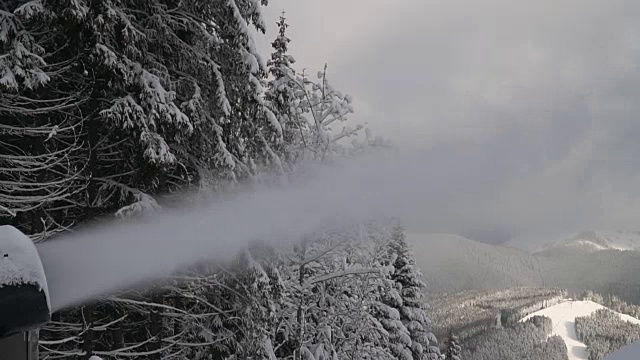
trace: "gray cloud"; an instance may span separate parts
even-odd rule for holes
[[[369,122],[374,131],[385,134],[405,148],[418,149],[423,153],[420,166],[435,169],[424,186],[446,185],[447,192],[458,187],[460,195],[450,201],[468,202],[482,197],[484,209],[456,219],[469,222],[469,228],[480,231],[529,231],[532,226],[565,227],[630,227],[637,217],[640,159],[640,123],[637,119],[640,109],[640,79],[638,68],[640,61],[640,3],[632,0],[565,0],[515,1],[511,0],[387,1],[331,0],[320,2],[300,0],[272,0],[267,15],[271,24],[280,8],[290,9],[292,51],[302,65],[314,69],[329,61],[333,83],[356,98],[356,120]],[[519,208],[528,203],[528,210],[516,215],[508,210]]]

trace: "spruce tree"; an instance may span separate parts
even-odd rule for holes
[[[272,108],[284,122],[288,122],[292,111],[290,102],[294,100],[295,82],[294,84],[295,72],[292,67],[295,62],[294,58],[288,54],[288,44],[292,41],[286,36],[286,31],[289,25],[287,24],[284,10],[277,24],[279,30],[278,35],[272,43],[274,51],[267,63],[269,74],[272,78],[268,84],[268,90],[265,97],[270,101]]]
[[[412,342],[410,333],[401,319],[401,315],[399,310],[402,306],[402,300],[394,281],[390,279],[388,275],[383,277],[379,290],[380,294],[379,301],[371,307],[374,316],[380,323],[388,335],[386,346],[396,359],[410,360],[414,359],[411,349]]]
[[[426,285],[421,279],[421,273],[416,267],[413,254],[407,242],[404,227],[399,223],[393,228],[391,237],[390,248],[392,259],[393,272],[390,277],[395,283],[399,293],[401,303],[398,309],[403,323],[409,332],[411,341],[411,351],[414,359],[438,359],[440,356],[435,336],[429,331],[431,323],[426,313],[426,305],[424,297],[424,292]]]
[[[256,50],[249,29],[265,30],[259,11],[265,0],[223,0],[178,2],[162,0],[79,0],[25,1],[19,0],[0,3],[0,104],[0,152],[4,155],[0,163],[0,218],[40,240],[92,217],[117,214],[123,217],[158,208],[154,195],[197,186],[216,189],[226,182],[256,177],[264,167],[280,169],[279,155],[273,150],[282,140],[280,125],[263,100],[267,71]],[[99,319],[82,334],[86,348],[125,356],[138,352],[155,356],[197,352],[195,344],[223,347],[230,334],[210,331],[223,322],[211,307],[219,299],[215,274],[204,272],[167,288],[167,295],[143,301],[140,294],[82,311],[62,314],[68,324],[82,324],[82,316]],[[60,351],[74,352],[78,346],[81,326],[72,326],[59,330],[54,322],[40,334],[48,340],[75,339],[54,345],[43,356]],[[114,342],[89,328],[112,322]],[[114,319],[117,309],[126,309],[127,317]],[[147,321],[153,329],[153,342],[144,330]]]
[[[351,98],[329,86],[325,71],[318,74],[318,82],[295,76],[284,14],[278,23],[279,33],[267,68],[257,52],[248,28],[265,31],[259,10],[267,0],[196,0],[183,2],[167,0],[11,0],[0,3],[0,113],[0,179],[0,216],[40,241],[81,221],[103,215],[131,216],[160,208],[155,195],[196,187],[219,189],[226,183],[258,178],[273,170],[284,173],[281,157],[293,162],[302,151],[319,160],[342,151],[336,142],[356,134],[362,127],[333,129],[353,111]],[[243,252],[228,269],[204,263],[178,272],[171,281],[120,294],[109,301],[55,315],[59,318],[42,329],[41,336],[51,344],[43,349],[43,357],[98,352],[106,357],[193,358],[265,358],[310,352],[375,359],[391,358],[388,339],[410,360],[416,346],[404,315],[403,285],[393,278],[370,270],[378,256],[362,241],[346,247],[342,240],[355,237],[352,233],[339,232],[319,236],[300,250],[293,264],[258,256],[254,249]],[[381,299],[390,292],[393,299]]]
[[[3,156],[0,160],[0,218],[1,223],[10,223],[38,240],[43,240],[49,235],[75,222],[84,211],[81,206],[68,206],[69,199],[82,202],[77,195],[86,192],[87,182],[82,178],[86,174],[88,146],[81,135],[84,124],[84,118],[79,110],[86,99],[86,94],[81,92],[87,82],[73,62],[77,57],[72,55],[64,61],[58,61],[49,51],[54,48],[65,54],[65,47],[59,46],[58,39],[51,30],[58,16],[39,1],[6,1],[0,4],[0,81],[0,152]]]
[[[268,359],[270,355],[270,345],[275,338],[276,316],[277,307],[281,300],[281,280],[277,271],[269,260],[267,255],[260,252],[265,248],[259,249],[253,247],[244,251],[240,254],[227,274],[223,276],[223,283],[227,290],[222,292],[226,308],[230,309],[232,315],[236,320],[226,322],[225,329],[234,331],[234,344],[229,355],[235,354],[238,358]]]
[[[180,190],[195,184],[214,188],[224,181],[255,177],[266,167],[281,172],[280,158],[273,149],[283,143],[281,126],[263,99],[267,70],[256,50],[249,28],[265,31],[259,9],[265,1],[249,0],[229,0],[174,2],[165,0],[45,1],[5,1],[0,7],[0,53],[7,54],[0,59],[0,94],[3,105],[0,115],[5,120],[0,138],[0,151],[5,154],[0,175],[16,184],[26,184],[1,192],[12,193],[11,197],[0,195],[0,216],[12,217],[11,222],[30,234],[42,230],[40,224],[53,229],[104,214],[112,214],[125,205],[139,204],[127,210],[155,208],[149,196],[159,193]]]
[[[452,328],[449,333],[448,338],[445,343],[446,348],[445,353],[445,360],[461,360],[461,347],[459,343],[458,337],[454,333]]]
[[[291,41],[286,33],[288,26],[284,10],[276,25],[278,26],[278,34],[276,38],[272,43],[273,51],[270,58],[267,62],[268,70],[270,78],[267,84],[267,89],[265,92],[265,99],[282,127],[284,144],[277,150],[285,156],[288,164],[294,163],[296,156],[296,150],[303,146],[299,133],[305,125],[300,123],[300,117],[296,110],[296,92],[299,87],[295,79],[295,71],[292,67],[296,60],[288,52],[288,46]]]

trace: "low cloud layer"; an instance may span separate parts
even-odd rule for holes
[[[316,68],[328,61],[333,82],[357,99],[355,120],[369,123],[374,130],[392,139],[401,147],[424,153],[416,165],[435,170],[424,179],[426,189],[440,181],[461,187],[456,196],[464,200],[490,195],[493,209],[479,209],[469,216],[486,217],[486,213],[506,213],[502,222],[479,224],[472,234],[510,232],[520,224],[533,222],[528,217],[550,218],[547,227],[630,227],[638,216],[636,198],[640,184],[637,174],[640,167],[640,124],[638,120],[640,87],[640,24],[637,20],[640,2],[629,0],[514,1],[510,0],[396,1],[328,1],[272,0],[267,15],[272,24],[282,8],[289,12],[293,54],[298,58],[300,67]],[[518,214],[507,210],[529,204],[529,212]],[[452,221],[473,221],[461,217]]]

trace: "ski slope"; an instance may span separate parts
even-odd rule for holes
[[[575,330],[575,317],[587,316],[598,310],[606,307],[590,301],[574,301],[569,299],[558,304],[531,314],[521,320],[524,321],[536,315],[545,316],[551,319],[553,323],[553,328],[552,335],[559,335],[565,342],[567,347],[569,360],[588,360],[586,345],[578,340]],[[629,321],[633,323],[640,324],[640,320],[627,315],[617,313],[622,320]]]

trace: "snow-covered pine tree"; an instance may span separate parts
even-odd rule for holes
[[[318,346],[325,350],[324,344],[316,344],[319,329],[314,320],[318,319],[320,313],[313,303],[317,304],[318,296],[325,294],[319,291],[319,287],[310,285],[312,279],[326,271],[323,264],[323,260],[334,255],[339,251],[331,236],[316,234],[310,234],[298,244],[289,249],[284,250],[284,260],[281,267],[285,289],[283,299],[282,306],[278,315],[279,322],[277,327],[276,352],[279,358],[286,358],[301,359],[312,354],[308,347],[310,346],[319,351]]]
[[[355,241],[351,241],[347,250],[349,261],[366,269],[375,269],[376,271],[347,279],[341,286],[350,289],[353,298],[358,305],[352,310],[355,316],[352,325],[345,327],[348,331],[345,337],[351,343],[345,352],[345,358],[364,359],[402,359],[402,353],[396,346],[403,337],[400,333],[404,333],[404,339],[409,343],[409,333],[400,319],[399,312],[384,303],[387,294],[391,291],[392,282],[389,278],[389,266],[383,264],[388,255],[389,232],[379,221],[370,221],[360,225]],[[411,356],[410,348],[406,346],[404,355]]]
[[[299,118],[296,113],[295,108],[295,93],[296,85],[294,79],[295,71],[292,67],[296,60],[288,52],[288,45],[291,40],[287,37],[286,32],[288,26],[284,10],[277,24],[279,30],[276,38],[272,43],[273,51],[270,58],[267,62],[268,70],[270,76],[265,94],[265,98],[270,108],[274,113],[279,123],[281,124],[283,133],[283,144],[279,147],[279,151],[285,155],[287,163],[290,164],[295,161],[295,153],[290,149],[300,147],[295,142],[301,139],[297,132],[301,130],[298,122]]]
[[[84,121],[80,108],[86,97],[81,92],[85,85],[83,79],[72,70],[74,57],[65,61],[55,61],[49,52],[52,47],[57,49],[56,38],[47,31],[55,20],[55,15],[39,1],[5,1],[0,6],[0,91],[0,151],[3,155],[0,161],[0,221],[16,226],[36,240],[40,241],[74,223],[82,209],[69,205],[69,199],[84,191],[86,187],[82,177],[86,162],[83,156],[87,149],[81,138]],[[61,77],[65,79],[64,83],[54,82]]]
[[[407,242],[404,228],[401,224],[397,224],[392,231],[390,245],[390,250],[392,258],[392,265],[394,269],[391,278],[399,292],[401,303],[399,310],[401,319],[408,330],[411,340],[411,351],[414,359],[425,359],[434,360],[439,359],[440,355],[435,336],[429,331],[431,324],[426,312],[427,307],[424,297],[424,292],[426,285],[421,279],[421,273],[416,267],[413,254]]]
[[[236,358],[269,359],[273,350],[271,346],[275,338],[276,316],[278,304],[281,302],[282,286],[278,271],[269,260],[268,255],[261,253],[254,254],[247,249],[239,255],[232,267],[223,271],[222,277],[223,285],[220,291],[224,309],[228,309],[228,318],[234,321],[225,321],[225,330],[234,332],[234,340],[233,345],[226,356],[235,356]],[[259,251],[266,250],[262,246]]]
[[[22,31],[9,31],[3,49],[19,44],[29,51],[20,53],[25,70],[9,77],[6,68],[15,69],[15,64],[2,63],[2,80],[20,98],[33,98],[32,104],[15,102],[14,132],[3,132],[2,144],[10,144],[12,160],[21,162],[9,179],[40,186],[41,198],[34,196],[33,188],[26,202],[7,212],[15,224],[38,223],[44,218],[47,228],[61,228],[93,216],[116,213],[125,216],[158,207],[153,196],[158,193],[183,189],[194,184],[215,188],[225,181],[253,177],[262,163],[279,168],[279,157],[270,149],[282,139],[279,125],[264,104],[262,91],[266,70],[255,49],[248,27],[264,29],[259,8],[267,2],[255,0],[228,0],[176,2],[162,0],[52,1],[34,1],[3,2],[0,21]],[[210,306],[215,304],[208,296],[220,285],[215,273],[203,272],[168,288],[169,294],[153,302],[138,293],[91,309],[116,335],[117,341],[95,337],[87,340],[86,346],[109,355],[129,357],[151,351],[155,354],[197,353],[199,349],[224,345],[231,337],[223,331],[215,335],[211,330],[225,316]],[[42,335],[54,344],[42,353],[75,353],[80,333],[91,334],[91,326],[104,326],[103,322],[85,325],[77,312],[63,315],[69,326],[62,332],[54,322]],[[163,349],[153,349],[158,344],[143,331],[147,315],[162,307],[163,325],[175,327],[161,329]],[[125,308],[128,314],[127,320],[113,319],[115,308]],[[59,344],[57,335],[71,340]],[[25,132],[34,140],[25,144]],[[2,101],[9,99],[2,90]],[[0,194],[0,212],[4,205]],[[26,153],[15,149],[31,149]]]
[[[274,148],[283,142],[282,128],[276,117],[266,104],[264,97],[264,88],[266,84],[267,69],[256,49],[253,39],[248,30],[250,24],[254,25],[258,31],[264,32],[264,24],[260,14],[260,3],[266,4],[266,0],[228,0],[220,14],[228,18],[222,18],[221,23],[229,23],[234,19],[237,24],[219,29],[223,44],[229,44],[234,47],[221,52],[220,63],[234,71],[225,71],[228,95],[234,99],[230,104],[231,117],[222,126],[225,133],[243,135],[239,141],[227,142],[228,149],[234,156],[238,171],[245,177],[253,178],[265,170],[269,172],[274,171],[282,177],[286,177],[282,162]]]
[[[0,65],[2,88],[19,96],[3,97],[3,111],[17,120],[3,142],[22,149],[27,141],[37,138],[27,154],[9,152],[47,162],[38,167],[36,162],[15,166],[8,178],[25,178],[24,183],[39,184],[40,188],[24,190],[31,192],[24,203],[13,200],[11,205],[0,204],[10,216],[49,204],[63,196],[83,205],[79,218],[117,211],[120,207],[139,202],[145,195],[180,189],[198,180],[206,186],[216,186],[220,180],[255,176],[261,163],[280,169],[280,159],[271,148],[282,142],[280,125],[262,100],[266,69],[255,49],[249,26],[264,30],[258,0],[184,1],[176,5],[165,0],[51,1],[44,2],[33,0],[3,2],[1,45],[8,53]],[[52,216],[51,224],[77,219],[61,212]],[[68,204],[53,204],[55,208],[74,209]],[[51,179],[37,177],[45,171]],[[28,166],[45,169],[36,172]],[[40,191],[47,196],[32,196]],[[74,160],[67,169],[60,168]]]
[[[280,147],[280,151],[286,156],[286,160],[289,165],[293,164],[300,154],[300,149],[304,148],[304,137],[300,135],[305,131],[307,124],[301,122],[301,118],[295,109],[300,100],[296,96],[298,85],[295,80],[295,71],[292,66],[295,62],[295,58],[288,53],[288,46],[291,41],[286,33],[288,26],[284,10],[277,23],[278,29],[278,34],[276,38],[272,43],[273,51],[270,58],[267,62],[270,77],[265,95],[266,100],[282,126],[284,143],[285,148]]]
[[[461,347],[459,343],[458,337],[454,333],[452,329],[449,332],[448,337],[445,343],[445,360],[461,360]]]
[[[378,295],[376,301],[371,307],[371,312],[375,319],[380,323],[387,333],[386,341],[383,345],[396,359],[409,360],[413,360],[413,354],[411,350],[412,341],[409,331],[402,320],[400,310],[403,305],[403,300],[401,296],[401,286],[392,278],[396,270],[394,264],[396,257],[391,247],[391,228],[388,221],[380,220],[369,224],[376,230],[372,231],[379,236],[374,237],[385,252],[376,259],[381,272],[381,278],[377,288]]]
[[[373,246],[359,233],[357,225],[323,230],[308,235],[308,239],[284,257],[289,261],[284,263],[282,272],[285,283],[285,293],[280,316],[279,335],[274,345],[280,358],[298,357],[310,354],[322,353],[341,358],[390,358],[390,354],[384,345],[386,333],[383,327],[372,314],[371,307],[378,297],[377,284],[381,277],[378,267],[368,266],[377,262],[372,258],[375,254]]]
[[[0,146],[3,153],[0,192],[0,216],[42,239],[77,222],[108,213],[125,217],[159,208],[154,195],[196,186],[219,188],[224,181],[256,178],[264,169],[284,173],[279,151],[287,153],[286,143],[305,146],[297,150],[320,160],[342,152],[338,141],[358,132],[359,128],[334,132],[332,128],[352,111],[350,98],[331,88],[323,71],[320,84],[302,77],[286,82],[295,88],[293,105],[301,136],[288,141],[278,116],[264,96],[267,70],[256,50],[248,28],[264,29],[259,10],[266,0],[225,0],[176,2],[165,0],[77,0],[27,1],[17,0],[0,3],[0,47],[4,56],[0,58],[0,114],[4,119],[0,133]],[[43,330],[42,354],[69,357],[75,354],[130,358],[139,356],[200,359],[234,356],[264,347],[264,358],[287,350],[286,343],[273,341],[276,325],[270,325],[272,306],[288,326],[298,354],[330,354],[381,351],[375,331],[363,333],[342,330],[350,320],[362,325],[377,320],[368,316],[376,292],[363,291],[380,279],[356,266],[361,260],[350,258],[340,243],[347,237],[342,233],[306,246],[303,256],[286,275],[290,282],[277,303],[267,296],[278,282],[276,272],[247,256],[237,267],[245,271],[222,272],[207,265],[179,272],[170,283],[150,287],[147,291],[124,293],[110,301],[65,312]],[[329,313],[333,307],[345,310],[339,314]],[[272,279],[266,287],[263,272]]]

